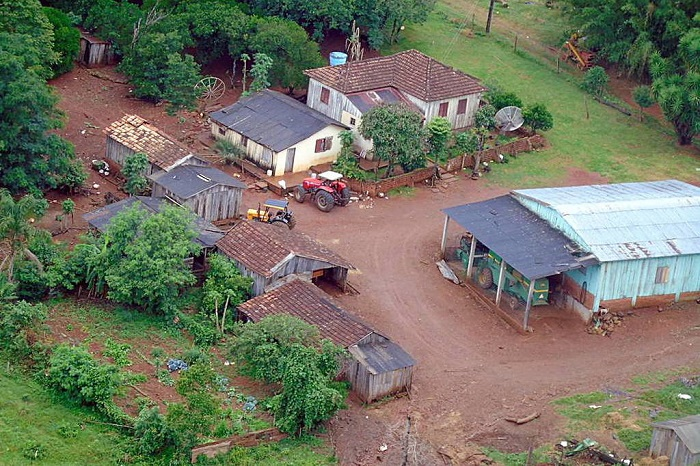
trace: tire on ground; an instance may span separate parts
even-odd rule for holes
[[[304,202],[307,192],[301,185],[299,185],[295,188],[294,193],[294,197],[297,202],[302,203]]]
[[[485,289],[489,289],[494,283],[493,278],[493,274],[490,268],[484,267],[479,270],[477,277],[477,282],[481,288]]]
[[[340,205],[343,206],[347,206],[350,200],[350,189],[346,187],[344,188],[343,188],[340,194],[341,199],[340,201]]]
[[[315,199],[318,209],[324,212],[329,212],[334,208],[335,202],[332,194],[328,192],[323,190],[319,190],[316,194]]]

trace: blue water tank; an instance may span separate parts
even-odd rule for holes
[[[345,64],[347,60],[347,54],[342,52],[331,52],[330,55],[330,65],[333,66]]]

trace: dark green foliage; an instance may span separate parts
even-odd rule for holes
[[[84,19],[87,15],[91,7],[95,4],[95,0],[49,0],[45,2],[45,4],[62,11],[66,13],[70,13],[72,15],[77,15],[80,19]]]
[[[73,290],[78,285],[82,283],[86,284],[88,288],[92,289],[96,287],[95,277],[95,268],[99,260],[100,250],[96,245],[94,238],[84,237],[81,243],[75,245],[73,249],[57,259],[48,267],[47,271],[46,280],[47,286],[54,288],[59,287],[69,291]]]
[[[446,152],[448,143],[452,137],[452,128],[450,122],[446,118],[440,117],[436,117],[429,122],[426,126],[428,137],[428,143],[433,156],[438,159],[443,158]]]
[[[9,247],[9,253],[0,262],[0,270],[7,269],[7,276],[9,281],[13,281],[15,263],[23,257],[34,262],[39,270],[43,267],[42,263],[30,249],[30,244],[39,231],[34,226],[34,222],[42,217],[48,207],[46,200],[27,195],[16,201],[7,190],[0,189],[0,241],[4,240]]]
[[[146,171],[149,165],[148,157],[145,153],[137,152],[126,157],[124,163],[122,170],[122,174],[126,179],[124,187],[125,192],[131,195],[138,195],[143,194],[149,185],[149,181],[146,175]]]
[[[132,42],[134,24],[143,16],[137,5],[129,2],[124,2],[112,0],[96,0],[90,9],[85,20],[84,25],[87,29],[92,30],[102,39],[111,43],[115,53],[121,55],[125,54]]]
[[[54,43],[53,50],[59,56],[58,60],[52,67],[53,74],[52,77],[56,77],[69,71],[73,68],[75,59],[80,51],[80,32],[72,24],[70,19],[67,14],[54,8],[44,7],[43,11],[46,15],[53,28],[54,36]]]
[[[538,130],[545,131],[552,129],[554,124],[553,117],[544,104],[540,103],[536,103],[523,109],[524,124],[530,127],[533,132]]]
[[[132,365],[132,362],[129,360],[128,355],[131,349],[131,345],[124,343],[119,343],[114,341],[110,338],[107,338],[104,343],[105,349],[103,353],[105,357],[111,358],[116,366],[123,367]]]
[[[422,24],[425,20],[436,4],[434,0],[355,0],[355,12],[354,17],[362,28],[367,30],[368,43],[372,48],[377,49],[386,44],[397,43],[404,26],[411,24]]]
[[[454,146],[457,150],[459,154],[469,154],[475,152],[478,148],[478,144],[479,142],[477,136],[471,131],[467,131],[459,133],[455,136],[455,144]]]
[[[234,263],[227,257],[220,254],[215,254],[209,257],[209,269],[203,287],[202,309],[211,317],[217,330],[224,334],[227,326],[234,324],[235,312],[229,312],[229,309],[234,310],[240,304],[249,298],[252,284],[252,279],[242,276]]]
[[[214,325],[213,318],[204,313],[201,312],[194,315],[183,314],[180,318],[181,323],[193,339],[195,345],[206,348],[208,347],[215,346],[222,337],[219,329]]]
[[[495,107],[491,105],[485,105],[477,110],[475,117],[474,126],[478,128],[482,128],[489,131],[495,129],[496,125],[495,115],[496,111]]]
[[[652,106],[655,102],[654,95],[653,97],[652,89],[648,86],[641,85],[634,88],[632,94],[635,102],[640,108],[640,122],[643,118],[643,109]]]
[[[121,384],[121,376],[117,367],[109,364],[102,364],[95,360],[86,348],[79,346],[71,346],[64,344],[59,344],[53,350],[49,362],[46,381],[50,387],[64,392],[72,398],[77,400],[86,405],[100,405],[111,402],[112,398],[116,393]]]
[[[376,157],[380,160],[384,160],[389,162],[386,173],[386,177],[391,176],[395,164],[399,163],[406,172],[425,166],[425,153],[424,149],[425,133],[422,127],[422,116],[401,103],[390,105],[379,105],[366,112],[359,127],[359,131],[362,136],[373,141],[373,149]]]
[[[16,293],[19,298],[31,301],[37,301],[45,297],[48,289],[45,279],[35,263],[27,260],[20,260],[15,263],[13,278],[17,285]]]
[[[523,102],[515,93],[504,91],[498,88],[494,88],[489,90],[484,96],[484,99],[498,111],[499,110],[505,107],[510,106],[523,107]]]
[[[255,23],[255,30],[251,37],[249,46],[252,51],[259,53],[264,53],[272,59],[272,66],[269,74],[271,83],[276,86],[286,88],[291,92],[296,88],[304,87],[309,79],[303,74],[304,70],[324,66],[324,61],[320,54],[319,45],[310,40],[305,30],[300,26],[292,21],[276,18],[260,18]]]
[[[35,342],[37,334],[41,330],[41,326],[48,316],[45,307],[41,304],[31,304],[25,301],[18,301],[11,304],[5,304],[0,307],[0,343],[3,349],[17,359],[22,360],[30,357],[34,350],[33,346]]]
[[[595,66],[587,71],[584,76],[584,77],[580,87],[590,94],[597,96],[601,96],[605,93],[609,80],[609,78],[603,67]]]
[[[253,81],[251,82],[249,92],[244,93],[246,94],[259,92],[270,87],[270,71],[274,63],[273,58],[263,52],[259,52],[253,55],[253,64],[250,70],[250,74],[253,78]]]
[[[165,417],[160,413],[159,409],[156,405],[155,407],[144,407],[140,412],[134,424],[134,436],[136,440],[138,453],[145,455],[157,455],[173,443],[172,433],[166,422]]]

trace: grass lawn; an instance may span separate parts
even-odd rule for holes
[[[411,48],[415,48],[480,79],[488,85],[496,83],[503,89],[517,93],[526,105],[542,101],[554,116],[555,127],[544,134],[552,147],[536,153],[524,155],[514,163],[494,166],[486,181],[513,188],[559,185],[565,184],[569,167],[598,172],[612,182],[656,180],[674,178],[692,182],[700,182],[700,156],[696,147],[678,147],[673,131],[657,122],[640,123],[635,116],[628,116],[594,101],[577,86],[580,77],[564,72],[558,73],[546,60],[520,51],[514,53],[510,39],[495,32],[488,36],[479,33],[467,38],[462,32],[464,12],[456,8],[459,2],[453,0],[453,4],[439,3],[424,25],[407,27],[400,42],[384,52],[390,53]]]
[[[32,464],[36,454],[36,464],[69,466],[70,465],[106,465],[115,464],[126,455],[122,447],[128,440],[113,429],[102,425],[85,422],[93,417],[90,411],[67,407],[52,400],[41,386],[26,377],[16,373],[8,372],[6,363],[2,361],[0,372],[0,391],[3,395],[0,401],[0,438],[2,442],[0,454],[0,463],[6,465]]]

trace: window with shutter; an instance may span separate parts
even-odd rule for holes
[[[324,87],[324,88],[321,89],[321,93],[320,100],[322,103],[327,104],[329,103],[329,99],[330,93],[329,89]]]
[[[315,153],[323,152],[324,141],[326,141],[323,139],[317,139],[315,142]]]
[[[661,284],[666,283],[669,281],[669,276],[670,270],[668,266],[660,266],[662,267],[657,267],[655,279],[655,283],[657,284]]]
[[[466,113],[468,99],[462,99],[458,101],[457,115],[462,115]]]
[[[241,146],[243,147],[247,147],[248,139],[248,137],[244,136],[242,136],[241,141]]]
[[[441,117],[446,117],[448,113],[449,102],[445,102],[440,104],[439,109],[438,115]]]

